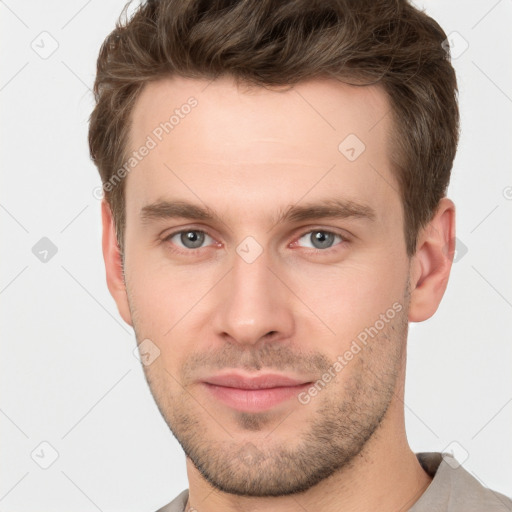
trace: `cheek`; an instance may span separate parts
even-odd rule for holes
[[[307,306],[335,335],[342,344],[354,337],[367,326],[371,325],[397,301],[402,303],[405,284],[404,269],[399,265],[385,264],[389,259],[375,257],[353,263],[346,261],[340,264],[296,267],[293,272],[288,274],[288,279],[297,295]],[[323,327],[319,322],[319,329]]]
[[[152,262],[150,257],[144,257],[132,253],[132,257],[126,266],[126,276],[128,292],[131,307],[135,313],[135,322],[141,336],[152,338],[160,341],[164,348],[182,329],[190,330],[198,317],[204,315],[204,309],[208,301],[204,300],[206,296],[211,300],[210,292],[219,278],[219,269],[197,265],[181,266],[173,265],[159,258]]]

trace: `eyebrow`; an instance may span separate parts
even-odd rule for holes
[[[328,198],[320,202],[308,203],[301,205],[294,204],[279,210],[277,215],[272,220],[272,226],[288,222],[292,223],[323,218],[340,219],[355,218],[374,222],[377,216],[375,210],[369,206],[338,198]],[[226,222],[210,208],[179,200],[174,201],[162,200],[145,206],[141,209],[140,216],[143,223],[148,223],[154,220],[167,220],[175,218],[180,218],[198,221],[210,221],[224,223]]]

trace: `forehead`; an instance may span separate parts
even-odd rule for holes
[[[351,86],[333,79],[312,80],[291,86],[284,86],[271,88],[251,85],[238,85],[227,76],[213,81],[186,79],[179,76],[160,80],[147,84],[139,96],[133,109],[130,142],[135,144],[170,120],[173,137],[184,148],[218,153],[224,150],[222,146],[234,143],[252,147],[252,140],[256,136],[266,139],[292,137],[299,144],[308,147],[323,141],[325,147],[330,141],[335,142],[345,134],[354,133],[366,143],[377,144],[384,141],[390,118],[387,114],[390,110],[387,95],[380,86]],[[196,107],[189,108],[186,102],[192,102],[197,103]],[[294,121],[302,121],[298,126]],[[191,131],[196,137],[190,137]],[[187,117],[192,118],[184,122]]]
[[[227,77],[211,81],[172,77],[148,84],[139,96],[132,112],[128,154],[144,146],[152,147],[128,175],[126,187],[127,205],[140,210],[147,204],[168,195],[198,200],[212,207],[221,196],[225,207],[251,206],[297,202],[302,195],[312,199],[328,191],[332,195],[337,192],[351,200],[365,200],[379,210],[398,200],[398,186],[391,169],[388,149],[391,118],[388,98],[380,86],[349,86],[333,79],[313,80],[290,87],[268,88],[253,86],[239,86]]]

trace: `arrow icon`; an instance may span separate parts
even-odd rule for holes
[[[240,256],[246,263],[251,263],[259,257],[263,251],[263,249],[259,243],[252,236],[248,236],[237,245],[236,251]]]
[[[46,237],[42,237],[32,248],[32,252],[34,256],[38,258],[40,262],[45,263],[49,262],[55,255],[58,251],[57,247],[51,240]]]
[[[348,160],[352,162],[354,161],[365,151],[366,147],[362,140],[354,134],[352,133],[347,135],[343,141],[338,145],[338,149],[343,156]]]
[[[58,41],[47,31],[43,31],[35,37],[32,41],[30,46],[35,53],[37,53],[40,58],[46,60],[58,49],[59,45]]]
[[[134,357],[141,362],[144,366],[148,366],[154,362],[160,355],[160,351],[157,345],[149,339],[145,338],[137,347],[134,348],[133,353]]]
[[[33,461],[42,469],[46,469],[50,467],[58,458],[59,454],[55,448],[47,441],[43,441],[33,450],[30,455]]]

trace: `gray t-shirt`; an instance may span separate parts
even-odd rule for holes
[[[434,479],[417,502],[410,508],[408,512],[512,512],[512,500],[504,495],[485,487],[467,471],[448,453],[430,452],[415,454],[423,468]],[[172,502],[161,508],[156,512],[184,512],[188,497],[188,488],[179,494]]]

